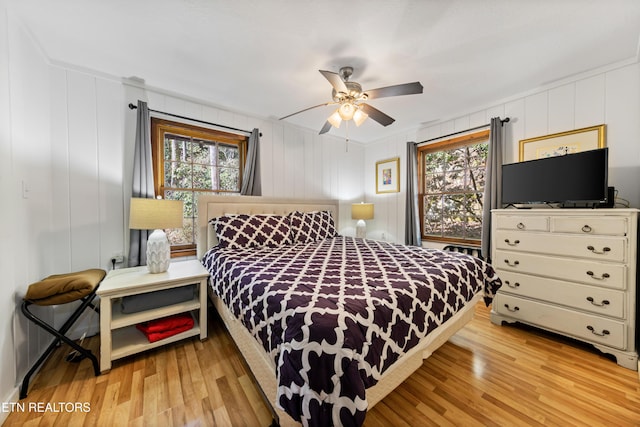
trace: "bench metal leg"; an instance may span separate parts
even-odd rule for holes
[[[87,307],[91,306],[95,311],[100,311],[92,302],[95,297],[95,291],[81,299],[82,303],[71,315],[59,330],[57,330],[33,314],[28,307],[33,304],[27,300],[23,301],[21,309],[24,315],[30,320],[54,336],[54,340],[27,373],[24,378],[20,390],[20,399],[24,399],[27,395],[29,380],[32,375],[62,341],[74,349],[84,357],[89,358],[92,362],[94,370],[95,376],[100,376],[99,364],[97,358],[93,355],[91,351],[82,347],[70,339],[65,335],[68,331],[78,319]]]

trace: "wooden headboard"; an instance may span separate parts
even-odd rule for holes
[[[335,200],[317,200],[272,198],[255,196],[214,196],[200,196],[198,204],[198,229],[197,256],[200,260],[209,248],[217,244],[217,239],[214,229],[209,223],[210,219],[227,214],[270,214],[285,215],[295,210],[306,212],[327,210],[331,212],[337,227],[339,218],[339,202]]]

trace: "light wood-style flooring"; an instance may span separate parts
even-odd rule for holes
[[[476,308],[476,318],[429,358],[420,369],[368,413],[364,426],[530,426],[640,426],[640,385],[637,372],[623,368],[589,347],[548,333],[523,327],[493,325],[489,320],[489,311],[481,302]],[[217,315],[210,308],[209,337],[206,341],[188,340],[115,362],[112,370],[95,378],[89,362],[71,363],[63,361],[69,347],[59,348],[32,381],[27,399],[21,401],[27,410],[12,412],[3,426],[257,426],[268,427],[271,422],[271,415]],[[62,412],[29,410],[29,405],[48,403],[89,403],[86,411]],[[99,338],[93,336],[88,345],[98,355]]]

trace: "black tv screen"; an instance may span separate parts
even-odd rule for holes
[[[595,203],[606,202],[608,185],[608,148],[603,148],[583,152],[516,163],[502,165],[502,204],[549,203]]]

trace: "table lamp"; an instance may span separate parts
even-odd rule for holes
[[[366,238],[366,225],[365,220],[369,220],[374,218],[374,205],[371,203],[365,203],[363,202],[361,203],[352,204],[351,212],[352,214],[352,219],[358,220],[356,227],[356,238]]]
[[[183,225],[183,202],[178,200],[155,199],[139,198],[132,198],[130,208],[130,218],[129,229],[154,230],[148,237],[146,253],[147,261],[147,266],[150,273],[161,273],[168,270],[170,262],[170,244],[163,229],[174,228],[181,228]]]

